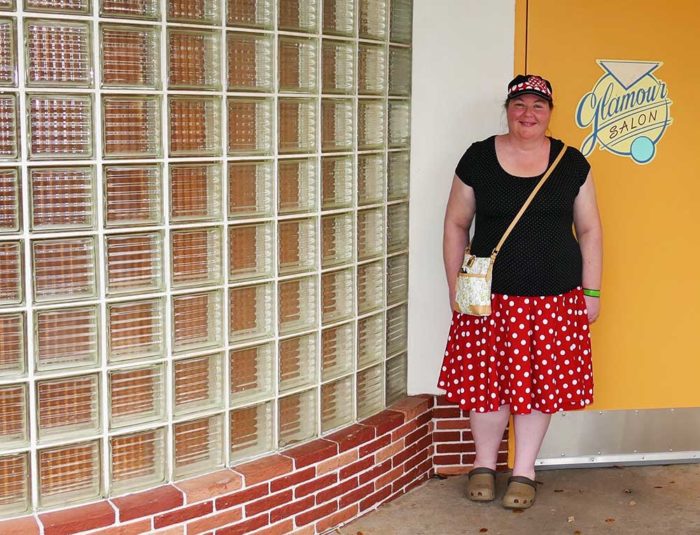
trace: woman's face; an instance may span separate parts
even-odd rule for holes
[[[509,131],[512,134],[525,139],[535,139],[539,137],[544,137],[549,124],[552,112],[548,102],[544,99],[536,95],[530,94],[525,94],[510,100],[507,107],[507,116]]]

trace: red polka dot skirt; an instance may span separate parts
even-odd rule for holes
[[[480,412],[497,411],[501,405],[510,404],[510,412],[514,414],[528,414],[533,410],[548,413],[580,409],[593,402],[593,385],[590,338],[585,301],[580,287],[561,295],[530,297],[496,294],[492,295],[492,314],[486,318],[454,312],[441,372],[439,376],[438,387],[445,390],[447,400],[458,404],[462,409]]]

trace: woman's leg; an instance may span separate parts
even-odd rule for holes
[[[496,411],[482,413],[471,410],[470,415],[471,430],[475,442],[476,456],[473,467],[484,467],[495,469],[499,449],[510,414],[510,406],[507,404],[502,406]]]
[[[515,461],[513,471],[513,475],[518,476],[524,476],[534,480],[535,472],[534,464],[547,430],[551,418],[551,414],[546,414],[535,410],[528,414],[514,415],[515,437]]]

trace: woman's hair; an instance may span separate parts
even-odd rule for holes
[[[508,107],[509,103],[514,99],[507,98],[506,99],[504,102],[504,109],[508,110]],[[544,99],[541,99],[546,101],[549,106],[549,107],[551,111],[554,107],[554,102],[552,101],[548,101]]]

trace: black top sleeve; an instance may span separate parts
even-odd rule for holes
[[[476,149],[473,143],[465,152],[460,159],[456,168],[455,173],[459,179],[467,185],[473,188],[473,181],[474,163],[476,156]]]
[[[575,178],[579,187],[583,186],[586,180],[588,175],[591,168],[590,164],[580,151],[572,147],[568,147],[568,151],[572,153],[574,164],[573,169],[576,169],[577,172]]]

